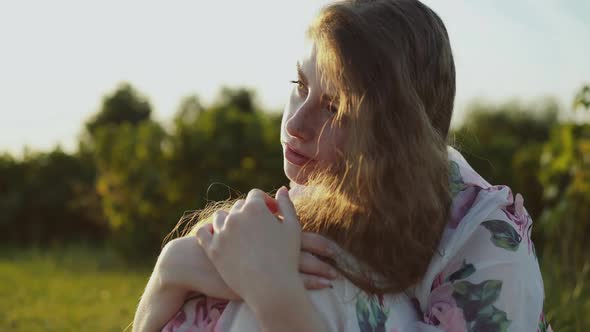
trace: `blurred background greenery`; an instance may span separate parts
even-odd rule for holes
[[[72,330],[120,331],[131,322],[135,307],[166,234],[170,232],[184,212],[201,208],[209,201],[220,200],[255,187],[272,191],[287,182],[282,170],[282,150],[279,142],[280,112],[264,110],[256,104],[254,91],[241,88],[223,88],[213,103],[204,106],[196,95],[185,97],[172,120],[162,124],[153,118],[149,100],[128,83],[122,83],[104,97],[99,111],[86,122],[75,153],[67,153],[58,147],[46,152],[27,150],[19,158],[7,153],[0,155],[0,288],[0,329],[13,331]],[[452,131],[450,143],[459,149],[474,168],[492,183],[509,185],[513,191],[523,194],[526,206],[534,221],[533,237],[543,273],[546,291],[546,315],[556,331],[590,331],[590,218],[590,121],[590,86],[582,86],[570,108],[562,109],[550,98],[527,103],[511,102],[497,104],[473,103],[463,124]]]

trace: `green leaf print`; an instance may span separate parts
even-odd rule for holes
[[[498,280],[487,280],[478,284],[474,284],[468,281],[462,281],[453,283],[454,291],[452,295],[458,305],[463,311],[466,321],[473,321],[477,319],[480,312],[497,300],[499,296],[502,284],[502,281]]]
[[[449,163],[450,173],[450,187],[453,198],[456,194],[465,189],[465,185],[461,176],[460,171],[459,165],[454,161],[450,161]]]
[[[507,331],[511,321],[507,319],[507,316],[505,312],[500,310],[493,305],[489,305],[481,310],[478,314],[476,319],[474,323],[469,330],[474,332],[479,331],[494,331],[503,332]]]
[[[385,332],[385,326],[389,313],[389,309],[385,310],[385,309],[380,302],[377,296],[366,297],[368,296],[359,295],[357,298],[356,307],[356,314],[358,323],[361,332]]]
[[[370,320],[369,315],[369,310],[367,305],[364,301],[359,298],[356,303],[356,311],[357,319],[359,326],[361,332],[368,331],[372,331],[372,329],[371,325],[369,321]]]
[[[459,279],[464,279],[468,277],[475,272],[475,268],[472,263],[468,264],[467,265],[466,260],[463,260],[461,268],[450,275],[447,279],[448,281],[453,282]]]
[[[517,251],[521,241],[521,236],[517,232],[508,222],[501,220],[489,220],[482,222],[482,225],[492,233],[491,241],[496,246],[508,250],[513,251]]]

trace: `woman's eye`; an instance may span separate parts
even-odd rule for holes
[[[305,91],[305,86],[301,80],[291,80],[290,82],[294,84],[297,84],[297,88],[300,93],[304,93]]]

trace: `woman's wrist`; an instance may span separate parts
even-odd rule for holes
[[[274,283],[262,291],[255,291],[245,300],[255,314],[263,331],[327,331],[325,323],[315,309],[300,278],[294,278],[279,284]]]
[[[257,313],[263,314],[267,312],[276,312],[277,307],[284,305],[286,299],[294,298],[295,297],[299,299],[306,295],[306,291],[302,280],[295,275],[294,277],[284,278],[273,278],[273,282],[266,282],[263,280],[256,286],[251,287],[246,294],[242,294],[245,302]]]

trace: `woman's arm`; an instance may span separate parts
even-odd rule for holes
[[[252,309],[260,323],[262,331],[276,331],[289,332],[306,331],[313,332],[328,331],[328,326],[314,306],[302,284],[296,280],[286,282],[285,286],[278,289],[273,289],[269,288],[258,292],[259,296],[251,297],[246,301]]]
[[[149,331],[161,331],[162,328],[182,305],[186,294],[182,289],[173,287],[166,286],[155,270],[151,276],[145,289],[144,293],[141,298],[136,312],[133,324],[133,332],[140,331],[148,332]]]
[[[228,215],[215,214],[211,229],[203,228],[196,233],[200,244],[221,275],[231,288],[235,290],[252,309],[264,331],[326,331],[327,327],[309,298],[298,272],[298,260],[301,247],[301,227],[286,188],[277,190],[279,218],[271,213],[265,204],[269,197],[260,190],[251,190],[246,199],[237,201]]]
[[[160,328],[171,319],[182,305],[187,297],[199,293],[221,299],[239,299],[238,295],[227,286],[193,235],[170,241],[162,251],[139,303],[134,320],[134,331],[152,331]],[[332,257],[338,248],[329,240],[317,234],[311,233],[303,233],[301,237],[302,250],[299,261],[300,277],[307,289],[322,289],[330,286],[329,280],[337,277],[335,270],[315,256]]]
[[[161,252],[153,272],[139,303],[134,320],[133,331],[159,331],[174,315],[181,308],[188,294],[201,293],[216,297],[230,300],[240,298],[223,281],[193,236],[173,240],[168,243]]]

